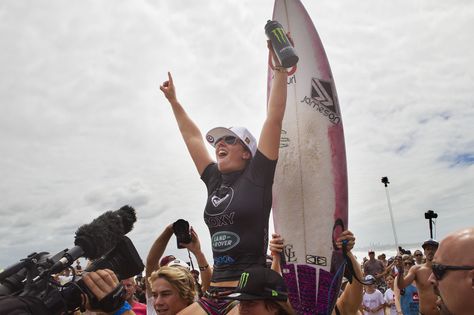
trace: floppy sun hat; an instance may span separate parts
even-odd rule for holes
[[[253,158],[254,157],[257,149],[257,145],[256,140],[252,134],[244,127],[232,127],[228,128],[222,127],[217,127],[210,130],[206,135],[206,139],[214,148],[218,141],[224,137],[228,136],[232,136],[236,137],[242,141],[251,153]]]

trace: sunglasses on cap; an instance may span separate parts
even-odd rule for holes
[[[215,142],[216,144],[219,143],[222,139],[226,144],[231,145],[235,145],[238,140],[238,138],[234,136],[225,136],[220,138]]]
[[[459,270],[473,270],[474,266],[452,266],[434,263],[432,265],[432,272],[436,279],[439,281],[441,280],[446,272],[446,271],[450,270],[454,271]]]

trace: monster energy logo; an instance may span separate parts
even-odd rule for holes
[[[274,290],[272,290],[272,296],[275,296],[273,297],[278,296],[278,292],[277,292]]]
[[[249,273],[245,272],[243,273],[242,273],[240,278],[238,287],[241,289],[243,289],[246,285],[248,281],[249,275]]]
[[[285,33],[283,28],[274,28],[276,29],[272,30],[273,35],[276,37],[279,43],[286,43],[286,38]]]

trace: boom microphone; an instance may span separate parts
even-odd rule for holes
[[[53,274],[61,271],[66,267],[71,265],[74,261],[80,257],[85,257],[94,260],[100,257],[105,253],[115,247],[122,237],[133,229],[133,225],[136,220],[136,211],[131,207],[127,205],[115,211],[108,211],[95,219],[91,223],[83,225],[76,230],[75,242],[75,246],[67,251],[61,259],[55,263],[51,270]]]

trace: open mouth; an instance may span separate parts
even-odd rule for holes
[[[220,157],[224,157],[228,155],[228,152],[225,150],[221,148],[217,150],[217,156]]]

